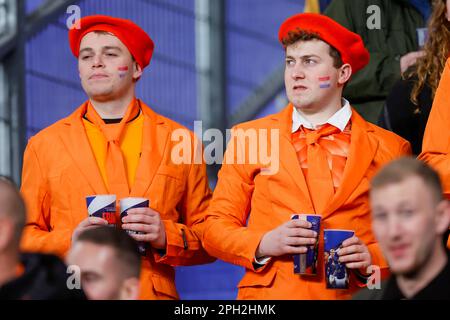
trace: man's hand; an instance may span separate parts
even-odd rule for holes
[[[338,250],[339,262],[344,263],[348,269],[360,269],[361,273],[366,274],[367,267],[371,265],[371,256],[369,251],[366,245],[357,237],[353,235],[353,237],[345,240],[342,244],[343,247]]]
[[[72,243],[74,243],[82,232],[89,229],[94,228],[101,226],[108,225],[107,221],[101,218],[91,216],[89,217],[88,217],[82,221],[80,223],[74,230],[72,236]]]
[[[256,258],[279,256],[287,254],[297,254],[306,253],[307,247],[315,244],[317,240],[317,233],[309,228],[313,227],[310,222],[302,220],[293,219],[266,233],[262,238],[256,252]]]
[[[418,51],[410,52],[404,55],[400,58],[400,65],[401,73],[403,74],[408,68],[416,63],[418,58],[419,58],[425,55],[425,53],[422,49],[422,51]]]
[[[149,208],[136,208],[128,210],[128,215],[122,219],[122,229],[127,230],[140,232],[143,234],[130,234],[137,241],[150,242],[151,246],[156,249],[166,249],[166,237],[165,228],[159,213]]]

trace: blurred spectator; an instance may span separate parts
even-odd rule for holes
[[[423,136],[435,93],[450,50],[450,24],[447,12],[449,0],[435,0],[433,3],[433,11],[429,22],[428,31],[428,37],[424,49],[425,55],[417,60],[417,64],[407,70],[404,74],[403,79],[399,80],[394,86],[386,101],[385,107],[380,117],[379,125],[396,133],[411,142],[413,154],[417,155],[421,152]]]
[[[111,227],[104,226],[96,228],[88,229],[82,232],[79,236],[69,252],[66,260],[68,265],[79,267],[81,272],[81,284],[88,298],[92,300],[137,300],[139,297],[139,280],[141,265],[141,259],[135,241],[123,231]]]
[[[380,289],[367,289],[355,296],[355,299],[378,299],[387,300],[410,299],[418,300],[439,299],[450,299],[450,251],[446,252],[442,237],[448,229],[450,222],[450,204],[442,195],[442,187],[437,173],[421,161],[410,158],[403,158],[386,165],[372,180],[370,196],[373,219],[373,231],[389,264],[392,275],[389,279],[382,283]]]
[[[82,291],[77,289],[69,290],[67,286],[67,268],[57,257],[49,255],[35,254],[19,254],[19,245],[25,223],[26,215],[24,203],[15,185],[7,177],[0,177],[0,299],[6,299],[10,300],[21,299],[25,300],[44,299],[84,299],[84,295]]]
[[[424,27],[429,14],[431,6],[430,2],[425,0],[335,0],[327,8],[324,13],[352,31],[361,36],[370,53],[370,62],[364,69],[353,77],[344,91],[344,97],[352,101],[352,106],[367,120],[373,123],[377,122],[386,98],[396,81],[400,79],[402,73],[415,63],[421,55],[417,33]]]

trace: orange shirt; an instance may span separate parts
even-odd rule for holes
[[[319,143],[320,145],[325,151],[332,177],[335,192],[341,183],[346,163],[350,148],[351,126],[349,122],[344,130],[344,131],[326,136],[320,138]],[[312,130],[301,126],[300,129],[292,134],[292,141],[304,176],[307,177],[308,166],[307,159],[307,150],[308,146],[306,142],[306,134],[314,130]]]
[[[140,157],[142,141],[144,118],[141,112],[137,118],[126,124],[120,143],[120,147],[122,151],[126,168],[129,186],[133,186]],[[108,182],[106,170],[106,159],[107,141],[100,129],[96,125],[85,119],[83,121],[91,148],[93,152],[102,177],[107,186]],[[116,124],[107,124],[111,126]]]

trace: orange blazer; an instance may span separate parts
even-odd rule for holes
[[[142,260],[141,285],[141,299],[177,299],[178,295],[174,282],[174,266],[206,263],[214,260],[204,250],[201,245],[202,223],[211,195],[207,179],[205,164],[186,164],[176,165],[171,160],[171,151],[178,142],[171,139],[172,132],[183,127],[175,122],[156,113],[141,102],[144,119],[142,153],[134,184],[131,189],[130,197],[147,197],[150,201],[150,207],[161,214],[167,235],[166,255],[161,257],[156,251],[149,254]],[[85,196],[96,194],[106,194],[107,190],[105,186],[89,143],[82,121],[81,106],[73,114],[43,130],[29,140],[24,156],[21,191],[25,199],[28,211],[27,223],[24,230],[22,245],[23,251],[33,251],[57,254],[63,257],[70,248],[72,232],[81,221],[87,217]],[[195,145],[192,131],[187,131],[191,138],[191,146],[193,151]],[[185,242],[181,234],[185,233]]]
[[[441,77],[435,96],[430,114],[428,120],[424,136],[422,152],[419,156],[420,159],[426,162],[436,169],[440,174],[446,198],[450,200],[450,105],[449,101],[450,81],[450,59],[448,59]]]
[[[291,142],[292,111],[293,107],[290,103],[282,112],[236,126],[226,152],[224,164],[219,174],[219,179],[207,215],[203,237],[204,247],[210,254],[228,262],[246,267],[246,273],[238,285],[238,299],[345,299],[360,286],[355,279],[351,280],[352,286],[350,290],[326,290],[323,263],[323,228],[350,229],[367,245],[371,253],[374,265],[379,265],[383,274],[387,275],[387,265],[371,230],[371,218],[368,199],[369,180],[382,165],[397,157],[411,153],[410,145],[407,141],[394,134],[367,122],[353,110],[350,153],[347,160],[342,183],[322,214],[322,230],[319,242],[318,276],[310,277],[302,277],[293,273],[293,260],[291,256],[274,257],[265,266],[255,269],[253,263],[256,250],[264,234],[289,220],[293,213],[314,213],[312,202],[295,150]],[[268,151],[273,143],[279,143],[279,168],[277,174],[267,175],[268,166],[266,161],[262,162],[238,161],[239,154],[247,154],[249,148],[254,148],[247,139],[244,143],[236,137],[236,129],[279,129],[279,138],[269,142]],[[234,150],[235,156],[226,155]]]

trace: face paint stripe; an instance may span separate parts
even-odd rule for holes
[[[325,77],[320,77],[318,78],[319,82],[319,87],[323,89],[332,87],[331,86],[331,81],[330,83],[331,77],[329,76],[323,76]]]
[[[128,66],[124,66],[122,67],[118,67],[119,75],[120,78],[124,78],[127,74],[129,69]]]

